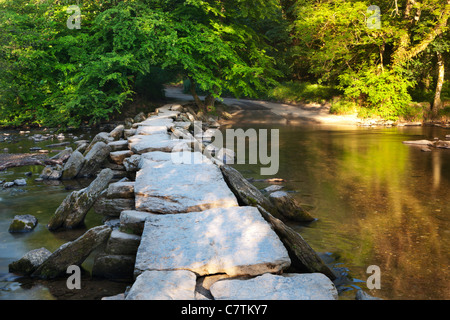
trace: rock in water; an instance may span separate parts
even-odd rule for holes
[[[85,157],[85,161],[77,177],[88,177],[93,176],[97,172],[101,165],[108,157],[111,151],[109,146],[103,142],[97,142],[87,154]]]
[[[80,171],[83,165],[85,160],[83,155],[79,151],[75,150],[71,155],[70,157],[64,166],[63,170],[62,171],[62,179],[72,179],[76,177]]]
[[[11,233],[18,233],[29,232],[33,230],[36,226],[38,222],[37,218],[32,215],[16,215],[10,225],[8,231]]]
[[[9,264],[9,272],[18,274],[29,275],[35,271],[51,254],[51,252],[45,248],[38,249],[32,250],[28,252],[20,259]]]
[[[70,228],[74,228],[82,224],[87,213],[99,197],[102,191],[106,189],[113,176],[113,171],[110,169],[104,169],[99,174],[95,180],[86,188],[73,192],[67,196],[58,208],[48,224],[49,230],[54,230],[61,227]]]
[[[235,169],[227,165],[220,166],[220,168],[225,179],[230,188],[236,196],[238,198],[239,202],[245,205],[252,206],[260,205],[266,210],[270,212],[273,215],[278,216],[278,211],[276,207],[253,185],[249,182]]]
[[[91,252],[101,245],[105,243],[111,234],[111,228],[105,225],[92,228],[75,240],[64,244],[54,252],[38,267],[36,271],[32,273],[32,277],[35,277],[43,279],[50,279],[65,275],[69,265],[81,265]]]
[[[302,222],[310,222],[316,219],[307,211],[300,206],[287,192],[281,191],[277,191],[270,194],[269,197],[272,202],[277,208],[280,213],[285,217],[291,220]]]

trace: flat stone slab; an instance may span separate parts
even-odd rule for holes
[[[324,275],[320,273],[306,273],[304,274],[285,274],[281,275],[265,274],[252,279],[246,280],[228,279],[215,282],[210,288],[210,292],[216,300],[338,300],[338,293],[332,281]]]
[[[141,155],[139,167],[143,168],[147,166],[153,166],[159,162],[172,162],[175,164],[199,164],[203,163],[210,164],[214,164],[211,160],[200,152],[184,151],[167,153],[167,152],[156,151],[152,152],[145,153]]]
[[[278,272],[290,266],[291,261],[285,248],[279,238],[262,217],[257,208],[253,207],[234,207],[230,208],[217,208],[204,211],[173,215],[165,215],[149,214],[146,220],[139,248],[137,253],[135,267],[135,276],[149,270],[190,270],[199,275],[205,275],[225,273],[231,276],[246,275],[258,275],[270,272]]]
[[[139,126],[137,129],[135,134],[138,135],[143,135],[162,134],[167,134],[168,130],[167,126]]]
[[[195,300],[196,275],[190,271],[182,270],[176,271],[147,271],[138,276],[136,280],[127,295],[125,300]]]
[[[133,152],[137,154],[141,154],[153,151],[171,152],[173,151],[188,150],[189,148],[188,143],[182,140],[175,139],[171,139],[169,134],[164,134],[142,135],[136,135],[128,138],[129,148]]]
[[[133,124],[133,127],[137,128],[141,126],[164,126],[168,128],[168,129],[174,126],[173,125],[174,120],[171,118],[166,117],[162,116],[157,116],[155,117],[149,118],[146,120],[142,122]]]
[[[157,164],[144,166],[136,175],[135,190],[135,200],[136,210],[162,214],[175,213],[183,213],[203,210],[220,207],[226,207],[239,206],[235,196],[229,188],[224,180],[220,170],[216,165],[208,163],[194,164],[175,164],[171,161],[165,161]]]

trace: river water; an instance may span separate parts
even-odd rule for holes
[[[343,285],[342,297],[351,297],[357,288],[361,288],[373,295],[385,299],[450,299],[449,275],[450,239],[450,150],[435,150],[423,152],[417,147],[402,145],[403,140],[443,138],[450,130],[422,127],[376,128],[332,127],[308,125],[289,126],[251,124],[251,129],[280,129],[279,170],[275,177],[286,179],[282,185],[299,202],[313,206],[311,212],[318,220],[306,225],[290,223],[316,251],[321,253],[339,270],[345,270],[350,280]],[[52,182],[35,182],[43,167],[29,166],[0,172],[0,180],[12,181],[17,178],[27,178],[27,186],[0,189],[0,299],[91,299],[123,292],[126,284],[103,281],[88,284],[88,292],[78,296],[64,290],[65,283],[32,282],[8,273],[8,264],[18,259],[30,250],[43,247],[53,251],[66,242],[75,239],[88,228],[101,224],[101,217],[91,212],[86,217],[86,229],[69,232],[49,232],[46,223],[64,198],[72,191],[87,185],[90,181]],[[53,140],[36,143],[28,139],[31,134],[9,133],[14,139],[0,142],[0,153],[6,147],[10,153],[29,152],[29,147],[46,145],[59,141]],[[12,234],[7,231],[12,218],[18,214],[34,214],[40,222],[33,232],[22,234]],[[370,265],[378,265],[381,271],[381,290],[366,290],[366,279],[371,275],[365,272]],[[235,165],[246,178],[263,179],[269,177],[260,175],[260,165]],[[83,266],[88,272],[92,264],[92,259],[88,259]],[[266,182],[253,182],[259,189],[268,186]],[[229,127],[246,129],[244,124]],[[70,141],[73,148],[73,136],[63,141]],[[92,137],[87,134],[83,139]]]
[[[287,180],[282,185],[300,203],[313,206],[311,212],[318,220],[307,225],[290,223],[317,252],[326,254],[333,265],[346,272],[352,281],[344,283],[342,297],[354,295],[354,290],[361,288],[374,296],[386,299],[450,299],[450,206],[448,201],[450,194],[450,150],[436,149],[425,153],[418,147],[404,145],[401,141],[439,138],[444,139],[450,130],[434,127],[365,128],[359,127],[330,127],[313,125],[281,126],[251,124],[246,127],[240,123],[229,128],[279,129],[280,138],[279,149],[279,172],[274,176]],[[381,289],[367,290],[366,282],[372,273],[367,273],[367,268],[373,264],[380,268]],[[236,168],[247,178],[262,179],[270,177],[260,175],[260,166],[236,164]],[[267,187],[268,183],[254,182],[260,188]]]

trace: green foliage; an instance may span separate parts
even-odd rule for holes
[[[308,103],[313,102],[323,102],[331,100],[335,96],[342,94],[338,89],[329,86],[317,84],[313,84],[306,82],[291,81],[279,84],[268,92],[268,97],[275,100],[285,102],[304,102]]]

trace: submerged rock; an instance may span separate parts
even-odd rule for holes
[[[290,196],[287,192],[281,191],[277,191],[269,194],[269,198],[283,216],[291,220],[302,222],[310,222],[316,220],[309,212],[304,209],[296,202],[294,198]]]
[[[32,215],[26,214],[28,215],[16,215],[10,225],[8,231],[11,233],[18,233],[29,232],[33,230],[36,226],[38,222],[37,218]]]

